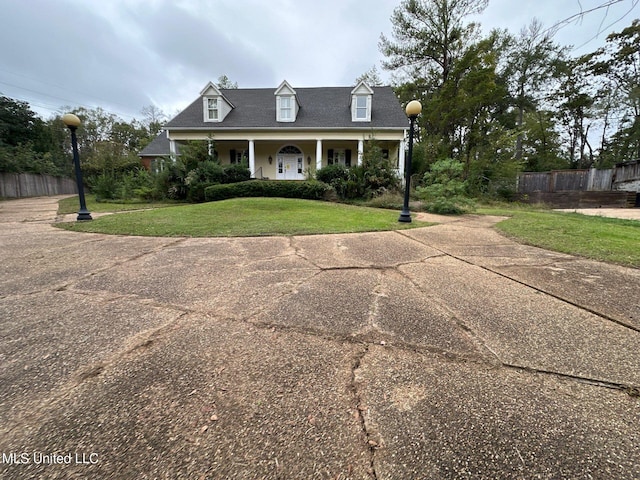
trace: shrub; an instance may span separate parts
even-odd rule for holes
[[[119,187],[118,181],[113,174],[103,173],[90,179],[90,187],[91,191],[95,196],[97,201],[107,200],[111,200],[116,198]]]
[[[187,193],[187,187],[185,183],[187,172],[185,165],[179,160],[167,164],[164,170],[157,175],[155,179],[155,196],[158,198],[167,198],[175,200],[182,200],[186,199]]]
[[[87,156],[81,158],[81,165],[83,173],[86,178],[97,177],[102,174],[109,175],[118,178],[124,173],[137,170],[140,166],[140,159],[133,153],[124,153],[121,146],[113,142],[99,142],[94,145],[93,149]]]
[[[349,170],[344,165],[338,164],[334,164],[321,168],[317,170],[315,176],[318,181],[331,185],[337,180],[343,180],[345,181],[349,179]]]
[[[321,182],[330,185],[339,197],[343,199],[350,199],[362,196],[363,191],[362,172],[356,171],[361,167],[356,167],[348,168],[340,164],[333,164],[319,169],[316,173],[316,179]]]
[[[273,197],[294,198],[318,200],[323,199],[331,187],[323,182],[315,181],[289,181],[267,180],[250,180],[250,181],[228,184],[213,185],[205,188],[205,201],[215,201],[241,197]]]
[[[366,202],[367,206],[375,208],[380,208],[400,210],[403,208],[404,201],[404,197],[398,192],[386,192],[382,194],[373,198]]]
[[[389,191],[394,191],[399,188],[400,182],[395,170],[388,159],[384,159],[383,152],[378,143],[373,137],[365,144],[365,148],[363,154],[362,173],[360,182],[365,197],[370,198],[380,195]]]
[[[183,143],[180,148],[180,161],[186,166],[188,171],[194,170],[199,167],[204,163],[218,163],[215,154],[215,143],[212,138],[205,141],[199,140],[193,140]]]
[[[423,181],[425,186],[416,188],[416,193],[418,197],[425,201],[425,207],[427,211],[443,214],[450,213],[463,213],[474,208],[474,201],[466,196],[467,185],[463,178],[464,165],[460,162],[450,159],[445,159],[437,161],[431,165],[431,170],[424,175]]]
[[[143,198],[138,192],[144,192],[145,197],[147,197],[152,187],[152,179],[149,173],[140,167],[136,170],[118,174],[105,172],[97,176],[89,177],[87,183],[90,188],[92,193],[96,196],[96,201],[121,199],[128,200],[137,196]]]
[[[230,165],[223,167],[212,161],[202,161],[198,167],[189,171],[185,177],[184,182],[187,188],[186,197],[186,201],[197,203],[205,201],[205,189],[210,186],[219,184],[235,183],[250,180],[250,172],[246,166],[240,165]]]
[[[158,199],[155,193],[155,189],[151,186],[145,186],[134,189],[134,194],[135,196],[144,200],[150,201]]]
[[[134,176],[135,176],[134,172],[128,172],[118,177],[117,182],[117,189],[115,198],[120,199],[129,200],[134,196],[135,180]]]
[[[217,163],[213,161],[204,161],[199,164],[197,168],[189,172],[190,176],[194,171],[198,182],[202,182],[214,184],[219,183],[223,183],[225,176],[225,172],[223,167]]]
[[[191,203],[201,203],[206,201],[205,193],[205,189],[213,185],[220,185],[217,183],[201,182],[197,182],[189,185],[186,196],[186,200]]]
[[[246,181],[250,180],[251,176],[250,170],[244,165],[237,164],[233,165],[225,166],[223,170],[223,175],[221,183],[234,183]]]

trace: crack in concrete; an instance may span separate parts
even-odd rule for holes
[[[605,380],[591,379],[558,372],[535,369],[530,367],[524,367],[514,366],[503,362],[497,353],[492,350],[475,331],[461,321],[447,305],[431,297],[437,303],[451,313],[456,322],[465,332],[469,333],[472,341],[486,351],[490,353],[489,358],[493,359],[493,363],[508,368],[517,368],[524,371],[542,373],[583,382],[598,386],[635,392],[639,387],[610,382]],[[405,232],[400,231],[396,232],[420,244],[434,249],[440,252],[445,256],[494,274],[543,294],[551,297],[608,321],[633,331],[640,332],[640,328],[577,303],[561,296],[531,285],[524,281],[519,280],[485,266],[474,263],[469,260],[462,258],[415,238],[410,237]],[[399,271],[407,279],[426,296],[430,295],[413,281],[410,277]],[[565,259],[567,263],[575,260]]]
[[[482,337],[469,326],[463,322],[461,318],[451,309],[447,303],[441,301],[437,298],[433,296],[406,273],[398,269],[397,272],[404,278],[412,284],[415,288],[449,314],[457,326],[471,342],[471,343],[477,347],[482,360],[491,365],[502,365],[502,363],[496,352],[495,352],[483,341]],[[446,352],[447,356],[452,355],[459,357],[459,355]],[[432,349],[431,353],[435,353],[439,354],[436,349]]]
[[[304,249],[300,246],[296,244],[295,240],[296,236],[289,236],[289,248],[292,248],[294,250],[294,254],[298,257],[319,269],[322,270],[322,267],[304,255]]]
[[[70,281],[49,287],[51,288],[40,290],[43,291],[47,291],[51,290],[60,291],[65,291],[80,281],[105,272],[111,269],[139,259],[149,255],[151,255],[184,242],[188,240],[188,238],[181,238],[166,244],[164,244],[152,249],[144,251],[131,257],[126,258],[115,262],[107,266],[101,267],[78,277]]]
[[[545,294],[569,304],[600,317],[630,329],[640,332],[640,328],[628,324],[621,320],[617,319],[574,302],[569,299],[532,285],[526,282],[514,278],[506,274],[486,266],[475,263],[469,260],[453,254],[415,238],[411,237],[404,232],[398,230],[398,233],[416,242],[434,249],[442,253],[442,256],[446,256],[470,265],[475,266],[491,273],[493,273],[501,277],[530,288],[541,293]],[[540,266],[550,266],[559,263],[569,263],[577,261],[570,257],[566,259],[553,259],[548,263],[540,264]],[[521,264],[511,264],[507,266],[521,266]],[[468,256],[472,258],[476,256]]]
[[[561,295],[550,292],[544,289],[530,284],[524,281],[519,280],[501,272],[485,266],[477,264],[463,258],[461,258],[451,254],[446,254],[447,256],[470,265],[472,265],[511,281],[519,284],[540,293],[544,294],[580,309],[603,319],[619,325],[626,328],[640,333],[640,328],[628,323],[623,320],[613,317],[573,301]]]
[[[270,257],[274,259],[294,255],[318,269],[294,284],[289,290],[277,296],[274,301],[296,293],[297,289],[323,272],[345,270],[370,270],[379,272],[379,280],[371,292],[373,296],[368,318],[368,326],[374,327],[379,307],[381,279],[385,271],[395,271],[411,282],[417,289],[450,312],[457,326],[486,354],[483,359],[496,366],[528,373],[549,375],[570,380],[629,393],[638,391],[638,386],[629,385],[504,363],[484,342],[481,337],[460,319],[448,306],[429,295],[407,275],[401,271],[399,267],[422,263],[426,260],[441,257],[449,257],[500,276],[632,330],[640,331],[637,327],[592,310],[567,299],[513,278],[494,269],[477,264],[398,231],[399,235],[438,251],[440,255],[430,255],[418,261],[400,262],[391,266],[352,266],[322,267],[305,256],[304,251],[295,241],[295,237],[289,237],[289,246],[294,252]],[[143,352],[157,344],[160,340],[167,338],[184,317],[197,311],[177,305],[171,305],[142,297],[134,296],[147,305],[176,309],[182,312],[178,317],[157,328],[134,335],[134,341],[129,347],[114,353],[104,360],[77,370],[72,377],[76,380],[71,386],[67,381],[35,408],[34,416],[46,406],[50,406],[62,400],[70,390],[103,374],[121,359]],[[364,403],[357,376],[357,372],[371,345],[378,345],[353,336],[332,334],[322,330],[308,329],[252,320],[270,306],[266,306],[253,315],[238,319],[255,327],[303,334],[332,341],[344,342],[363,346],[351,365],[351,389],[356,406],[356,410],[370,455],[370,466],[372,478],[377,478],[375,467],[375,454],[377,449],[382,447],[382,442],[376,435],[375,429],[367,421],[368,408]],[[57,290],[65,290],[81,280],[185,242],[189,238],[180,238],[174,241],[140,253],[89,273],[71,282],[58,286]],[[392,348],[420,353],[424,351],[437,355],[449,361],[470,361],[457,354],[427,347],[423,348],[401,342],[395,342]],[[554,263],[575,261],[572,259],[554,259]],[[472,228],[483,229],[488,227],[479,225]],[[225,320],[235,322],[237,318],[226,318]],[[72,290],[79,294],[87,294],[79,290]],[[123,295],[109,299],[113,302]],[[86,242],[96,242],[100,239],[91,239]],[[15,424],[11,430],[20,426]]]
[[[575,302],[563,296],[530,284],[525,281],[519,280],[499,271],[486,266],[475,263],[467,259],[446,252],[436,247],[430,246],[441,252],[446,256],[489,272],[511,281],[532,289],[538,292],[549,296],[606,320],[626,328],[640,333],[640,328],[624,321]],[[549,266],[558,262],[554,262],[550,264],[544,264],[541,266]],[[568,259],[563,262],[571,262],[576,260]],[[517,264],[512,264],[509,266],[521,266]],[[419,243],[426,245],[418,240]]]
[[[86,381],[98,376],[121,360],[131,357],[147,350],[157,343],[169,337],[172,332],[179,328],[182,321],[190,313],[184,311],[175,318],[155,328],[140,332],[132,336],[124,341],[130,345],[118,351],[96,363],[83,368],[78,369],[72,377],[76,379],[75,387],[80,385]]]
[[[87,382],[99,377],[121,360],[132,357],[148,349],[161,340],[168,337],[170,333],[178,328],[185,317],[190,314],[187,312],[182,312],[174,318],[155,328],[142,331],[123,340],[125,347],[92,364],[80,367],[61,382],[59,386],[48,392],[31,406],[27,414],[20,418],[12,425],[4,429],[2,433],[8,435],[24,427],[34,423],[40,416],[55,409],[59,404],[65,400],[72,391]]]
[[[378,318],[380,309],[380,299],[387,296],[383,291],[383,274],[381,270],[378,274],[378,279],[371,292],[372,297],[369,309],[366,326],[358,332],[356,334],[366,335],[367,333],[376,332],[384,334],[376,323],[376,319]]]
[[[309,269],[313,267],[319,268],[317,265],[299,253],[299,248],[293,245],[293,237],[286,237],[290,242],[284,251],[275,255],[267,256],[257,259],[247,261],[239,264],[240,267],[247,267],[267,263],[274,260],[283,259],[290,257],[294,258],[298,257],[312,266],[306,268],[302,267],[299,269]]]
[[[351,381],[349,386],[355,406],[355,413],[359,421],[362,433],[366,443],[366,447],[369,454],[369,463],[368,472],[373,480],[377,480],[378,477],[375,466],[375,454],[377,449],[383,446],[378,434],[371,429],[366,417],[369,413],[368,408],[365,404],[360,391],[357,371],[360,369],[362,361],[370,349],[366,344],[363,349],[357,354],[353,360],[351,367]]]

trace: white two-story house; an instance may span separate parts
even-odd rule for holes
[[[391,87],[369,87],[364,81],[353,87],[294,88],[285,80],[277,88],[237,89],[220,89],[210,82],[202,90],[198,98],[164,126],[164,132],[140,153],[141,159],[149,165],[149,159],[163,155],[179,154],[179,143],[190,140],[213,140],[218,158],[222,164],[247,163],[253,177],[289,180],[304,180],[308,173],[331,164],[354,165],[361,162],[365,143],[373,137],[399,171],[404,172],[405,137],[408,127],[408,120]]]

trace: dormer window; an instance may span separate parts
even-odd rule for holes
[[[207,98],[207,116],[208,120],[213,121],[219,121],[219,117],[218,100],[217,98]]]
[[[286,80],[275,90],[276,102],[276,122],[295,122],[300,107],[297,98],[295,90],[290,86]]]
[[[351,92],[351,100],[352,122],[371,122],[371,117],[373,90],[363,80]]]
[[[209,82],[201,92],[203,104],[203,118],[204,122],[223,122],[225,118],[231,111],[235,107],[220,91],[215,85]]]

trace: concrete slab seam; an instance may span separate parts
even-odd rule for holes
[[[443,255],[476,267],[504,278],[556,299],[573,306],[579,309],[621,326],[640,333],[640,328],[627,323],[622,320],[612,317],[579,304],[561,296],[529,284],[483,265],[476,264],[469,260],[446,252],[441,249],[414,238],[408,237],[421,244],[442,252]],[[403,231],[399,233],[404,235]],[[565,260],[568,262],[574,260]]]
[[[538,292],[561,301],[572,306],[623,327],[640,333],[640,328],[639,328],[624,321],[575,302],[562,296],[532,285],[485,266],[479,265],[453,255],[449,255],[450,257],[455,259],[477,267],[506,279],[514,282]]]
[[[480,344],[487,351],[491,353],[491,357],[496,359],[503,368],[517,369],[521,371],[545,374],[563,378],[569,379],[596,386],[628,392],[633,396],[640,396],[640,386],[621,384],[604,380],[588,378],[528,367],[523,367],[509,364],[502,361],[499,357],[471,328],[467,326],[445,305],[440,305],[444,308],[451,312],[457,323],[465,332],[469,333],[471,338]],[[579,309],[633,331],[640,332],[640,329],[623,321],[601,313],[555,294],[551,293],[539,288],[482,265],[478,265],[470,261],[448,253],[436,247],[427,244],[417,239],[412,239],[417,242],[435,249],[441,252],[446,256],[496,275],[553,298]],[[427,297],[429,293],[425,291],[408,276],[401,272],[416,288],[421,290]],[[403,235],[404,232],[397,232]]]
[[[540,369],[503,363],[502,366],[508,369],[529,373],[547,375],[559,378],[575,381],[593,386],[606,388],[621,391],[633,397],[640,397],[640,385],[630,385],[603,380],[595,379]]]

